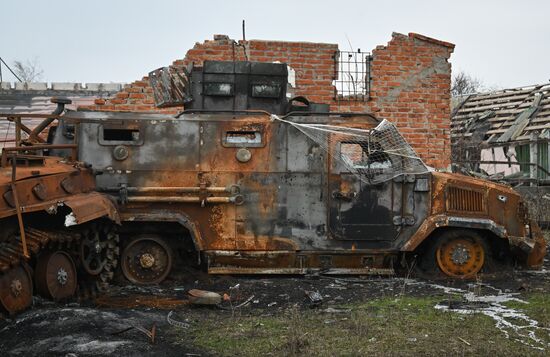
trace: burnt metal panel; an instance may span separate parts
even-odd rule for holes
[[[285,114],[287,106],[286,92],[287,82],[287,69],[286,64],[274,63],[244,62],[205,61],[202,70],[199,66],[194,68],[191,75],[192,81],[192,94],[193,100],[186,105],[186,109],[227,110],[231,111],[240,110],[264,110],[271,113]]]
[[[277,239],[286,238],[301,249],[322,249],[327,247],[328,243],[326,236],[326,217],[325,188],[322,184],[321,174],[293,173],[271,173],[265,174],[253,173],[242,178],[239,182],[246,204],[236,207],[237,231],[237,246],[241,249],[265,249],[257,242],[262,242],[268,246],[283,245],[282,241]],[[287,249],[292,248],[292,244],[286,243]]]
[[[94,168],[108,172],[126,173],[128,171],[160,171],[168,169],[174,170],[196,170],[199,162],[198,148],[199,144],[199,124],[195,122],[184,122],[176,120],[164,120],[158,121],[154,120],[136,120],[92,122],[86,122],[79,125],[79,158],[86,162],[92,163]],[[131,130],[139,132],[139,138],[134,141],[120,141],[115,136],[114,140],[106,140],[100,135],[106,127],[112,130]],[[115,150],[121,145],[125,147],[128,153],[127,158],[123,160],[118,160],[113,156]]]
[[[288,140],[287,151],[287,167],[289,172],[315,172],[317,173],[326,172],[326,162],[325,162],[327,153],[317,143],[310,139],[301,132],[292,126],[287,126],[287,136]]]

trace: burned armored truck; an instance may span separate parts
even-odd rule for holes
[[[392,124],[367,114],[330,113],[327,106],[311,103],[304,98],[286,99],[287,67],[283,64],[208,61],[190,72],[184,96],[186,110],[175,117],[159,114],[107,112],[72,112],[65,115],[73,120],[79,159],[101,174],[97,176],[97,189],[117,199],[122,223],[120,232],[123,242],[121,264],[126,277],[136,283],[158,282],[169,272],[174,243],[186,239],[210,273],[236,274],[241,273],[302,273],[316,269],[336,273],[369,273],[407,263],[407,256],[417,256],[418,267],[453,277],[466,278],[474,276],[495,259],[504,260],[512,256],[529,267],[539,267],[547,250],[540,229],[529,218],[520,196],[507,186],[462,176],[435,172],[426,167]],[[64,141],[57,135],[54,144]]]
[[[191,70],[182,77],[179,96],[186,109],[177,116],[153,113],[70,111],[48,118],[58,119],[49,131],[47,143],[19,148],[28,159],[19,158],[4,151],[2,187],[2,231],[11,230],[5,239],[19,242],[24,228],[47,237],[62,234],[76,236],[68,248],[61,245],[49,250],[65,252],[84,273],[101,283],[110,280],[117,265],[125,278],[136,284],[158,283],[167,277],[177,259],[200,266],[212,274],[301,274],[311,272],[350,274],[379,274],[413,267],[427,273],[455,278],[468,278],[495,267],[494,261],[534,268],[541,267],[547,248],[536,222],[530,219],[521,197],[507,186],[454,174],[436,172],[426,166],[391,123],[368,114],[330,112],[327,105],[309,102],[305,97],[286,99],[287,69],[283,63],[208,62]],[[65,220],[48,231],[40,219],[24,220],[29,205],[40,199],[40,190],[34,182],[19,189],[19,180],[49,180],[49,161],[95,174],[95,184],[83,190],[102,197],[105,210],[89,216],[87,224],[68,202],[55,212],[44,205],[39,207],[44,216],[61,212]],[[61,175],[51,190],[64,193],[57,197],[80,195],[80,190],[67,190]],[[10,201],[13,180],[18,192],[31,200],[18,203]],[[9,180],[13,167],[27,166],[28,175]],[[16,212],[23,212],[23,219],[17,220]],[[73,182],[80,182],[77,174],[72,174]],[[161,103],[166,92],[157,93]],[[50,285],[61,284],[57,276]],[[72,160],[69,149],[77,151]],[[50,267],[59,273],[59,264]],[[43,253],[37,248],[38,261]],[[15,280],[5,279],[8,286]]]

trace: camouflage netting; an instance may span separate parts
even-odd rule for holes
[[[291,125],[311,139],[334,158],[339,168],[332,168],[337,171],[353,173],[367,184],[375,184],[390,180],[397,176],[404,174],[421,174],[429,171],[428,167],[422,161],[393,124],[386,120],[381,121],[374,129],[359,129],[341,125],[311,124],[297,123],[280,118],[274,115],[272,120],[278,120]]]

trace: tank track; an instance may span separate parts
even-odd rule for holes
[[[64,232],[62,234],[48,231],[44,231],[32,228],[26,228],[25,232],[27,247],[31,255],[36,255],[42,250],[48,247],[52,242],[63,243],[79,240],[79,232]],[[24,256],[22,242],[18,237],[14,237],[5,242],[0,243],[0,274],[5,273],[10,269],[19,265],[27,260]]]
[[[95,276],[86,273],[81,267],[82,265],[79,254],[79,243],[85,233],[91,229],[99,229],[97,225],[90,225],[85,230],[63,231],[62,232],[36,229],[28,226],[25,230],[26,241],[29,254],[31,259],[38,256],[42,251],[49,250],[59,250],[67,252],[72,257],[77,269],[78,275],[78,280],[77,299],[81,301],[85,301],[96,297],[99,292],[103,292],[107,290],[114,275],[114,270],[117,266],[119,253],[118,242],[118,235],[113,233],[109,233],[105,242],[107,263],[102,271]],[[11,270],[23,266],[28,270],[29,264],[29,260],[24,256],[22,243],[19,236],[13,236],[8,239],[0,243],[0,278]]]

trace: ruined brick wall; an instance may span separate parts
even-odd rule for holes
[[[385,46],[379,46],[372,52],[371,75],[371,92],[369,100],[360,102],[339,100],[333,84],[337,74],[335,55],[339,47],[334,44],[253,40],[235,42],[224,36],[217,35],[211,40],[196,44],[183,59],[174,61],[172,66],[181,67],[193,62],[199,65],[205,60],[246,60],[264,62],[278,61],[289,65],[295,72],[295,95],[303,95],[314,102],[330,104],[333,111],[347,111],[370,112],[377,116],[394,122],[428,165],[438,168],[446,167],[450,162],[450,87],[451,69],[448,60],[455,45],[413,33],[406,35],[394,33],[390,42]],[[130,84],[112,98],[95,100],[95,104],[81,107],[90,110],[148,111],[175,113],[182,111],[182,107],[159,109],[155,107],[152,91],[147,76]]]
[[[380,118],[385,118],[396,124],[400,131],[426,163],[436,168],[444,168],[450,164],[450,101],[451,65],[448,61],[454,48],[452,44],[412,33],[407,36],[394,33],[391,41],[385,46],[379,46],[373,51],[371,99],[367,104],[375,115]]]

